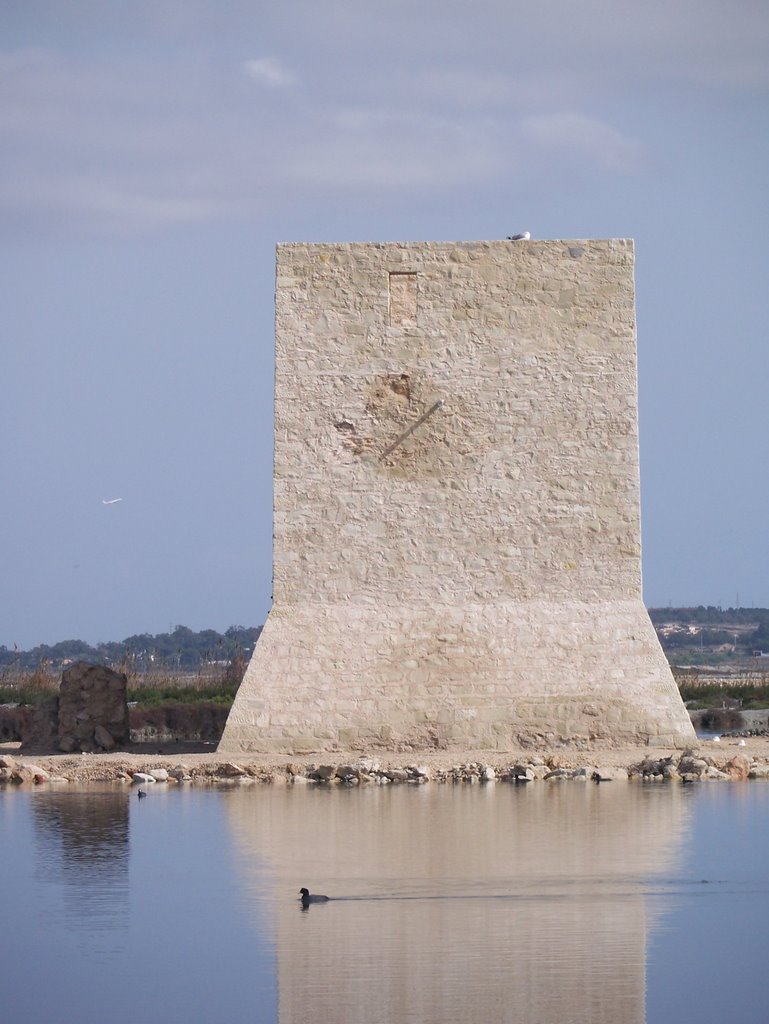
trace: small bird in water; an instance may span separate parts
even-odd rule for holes
[[[516,241],[526,240],[527,241],[531,239],[531,235],[529,231],[523,231],[525,232],[515,234],[510,236],[507,236],[507,240]]]
[[[144,790],[140,789],[139,789],[137,793],[138,799],[145,798],[147,794]]]
[[[306,906],[311,903],[323,903],[329,901],[329,897],[325,895],[315,894],[311,894],[307,888],[304,887],[300,889],[300,895],[302,904]]]

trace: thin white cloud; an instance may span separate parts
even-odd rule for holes
[[[338,110],[323,118],[297,154],[290,173],[294,179],[312,186],[339,188],[444,189],[465,183],[487,181],[502,170],[504,161],[495,137],[495,130],[487,119],[471,120],[408,110],[356,107]]]
[[[639,142],[626,136],[599,119],[575,112],[557,112],[524,118],[521,127],[525,142],[542,150],[578,156],[597,166],[616,171],[629,172],[640,170],[643,165],[644,150]]]
[[[513,77],[482,72],[446,72],[436,92],[405,87],[388,107],[377,103],[337,106],[329,96],[292,91],[288,107],[282,98],[292,76],[272,57],[246,62],[247,76],[273,87],[255,91],[239,88],[224,68],[210,72],[191,60],[165,64],[125,59],[79,60],[51,52],[32,51],[0,57],[0,73],[8,87],[0,107],[0,132],[9,153],[0,172],[0,210],[10,223],[78,224],[80,230],[132,232],[254,215],[302,189],[327,192],[346,188],[399,190],[448,189],[462,185],[483,185],[500,178],[509,180],[553,150],[622,173],[638,164],[639,147],[609,126],[585,114],[547,113],[549,90],[528,77],[530,105],[544,110],[521,121],[520,116],[529,104],[511,100],[521,88]]]
[[[35,20],[18,4],[16,21],[27,21],[26,46],[0,54],[0,216],[7,223],[67,223],[81,230],[136,230],[249,216],[302,200],[304,193],[355,188],[399,191],[533,181],[546,164],[551,175],[567,182],[580,166],[623,176],[653,167],[657,153],[646,153],[665,101],[675,96],[708,109],[714,95],[736,97],[762,88],[769,79],[769,23],[764,0],[679,0],[650,0],[647,6],[623,0],[586,0],[578,5],[551,0],[526,6],[501,0],[481,0],[471,8],[457,0],[440,0],[440,31],[435,31],[437,1],[418,5],[400,0],[383,9],[331,0],[325,5],[289,0],[255,19],[253,4],[234,0],[226,17],[213,16],[206,2],[172,3],[159,21],[152,4],[137,0],[138,21],[106,6],[89,31],[93,7],[74,0],[68,8],[69,35],[58,24],[59,3],[37,5]],[[260,39],[256,55],[244,60],[244,40]],[[36,41],[60,39],[62,50],[36,48]],[[314,88],[300,88],[295,67]]]
[[[276,58],[264,57],[262,58],[250,59],[244,62],[243,69],[247,77],[264,85],[271,88],[285,88],[295,85],[297,81],[296,76],[282,65]]]
[[[259,102],[232,89],[224,69],[218,77],[207,77],[193,61],[166,65],[115,58],[109,61],[76,59],[52,52],[28,51],[0,56],[0,82],[4,86],[0,103],[0,215],[9,223],[76,225],[79,231],[134,232],[176,225],[217,221],[264,204],[264,188],[276,173],[276,159],[266,144],[281,124],[268,101]]]
[[[566,68],[546,68],[528,70],[509,68],[499,70],[467,66],[463,67],[432,67],[402,80],[402,87],[429,101],[450,106],[458,110],[471,109],[522,111],[563,104],[568,101],[573,103],[589,96],[593,89],[587,88],[584,77]]]

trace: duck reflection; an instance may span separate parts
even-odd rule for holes
[[[645,950],[650,920],[644,897],[655,877],[673,867],[688,819],[688,790],[615,783],[599,787],[574,783],[476,787],[400,787],[354,790],[297,788],[228,794],[228,815],[242,858],[243,883],[262,904],[264,875],[255,865],[269,863],[274,887],[267,898],[274,912],[280,1024],[412,1022],[443,1024],[495,1021],[546,1024],[643,1024],[645,1017]],[[296,883],[305,879],[316,881],[333,896],[320,913],[308,904],[297,914]]]

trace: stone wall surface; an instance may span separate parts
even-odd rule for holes
[[[127,677],[104,666],[77,662],[63,671],[58,697],[58,748],[64,752],[81,751],[108,751],[129,743],[129,720],[127,700]]]
[[[289,751],[362,746],[468,746],[498,748],[526,739],[689,742],[694,734],[643,605],[641,583],[633,248],[628,240],[582,241],[302,245],[279,246],[277,264],[273,607],[225,728],[220,749]]]

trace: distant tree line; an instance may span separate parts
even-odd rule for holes
[[[730,643],[747,653],[758,651],[769,652],[769,608],[723,608],[719,606],[698,606],[671,608],[649,608],[649,615],[658,632],[664,626],[697,626],[696,634],[681,630],[659,635],[665,649],[688,647],[716,647]]]
[[[194,631],[179,624],[171,632],[155,634],[137,634],[122,640],[91,645],[81,640],[69,640],[50,645],[43,644],[26,651],[0,645],[0,669],[33,670],[44,663],[54,670],[73,661],[82,660],[140,672],[164,668],[189,672],[211,663],[227,663],[236,659],[247,661],[263,627],[230,626],[223,634],[213,630]],[[737,645],[748,653],[757,650],[769,651],[769,608],[722,608],[718,606],[687,607],[649,608],[649,616],[657,629],[665,625],[698,626],[696,635],[683,630],[659,636],[665,649],[734,644],[734,634],[728,627],[740,628]]]
[[[209,663],[228,663],[237,658],[247,661],[263,627],[232,626],[223,633],[212,630],[194,631],[182,625],[177,625],[172,632],[156,634],[136,634],[121,641],[102,643],[93,646],[81,640],[69,640],[50,645],[41,644],[27,651],[12,649],[0,644],[0,669],[32,670],[44,662],[54,669],[71,662],[81,660],[116,667],[122,666],[134,672],[140,672],[163,668],[192,672]]]
[[[713,626],[726,624],[744,625],[769,623],[769,608],[723,608],[719,606],[697,606],[695,607],[684,607],[648,608],[649,614],[655,626],[670,623],[697,624]]]

